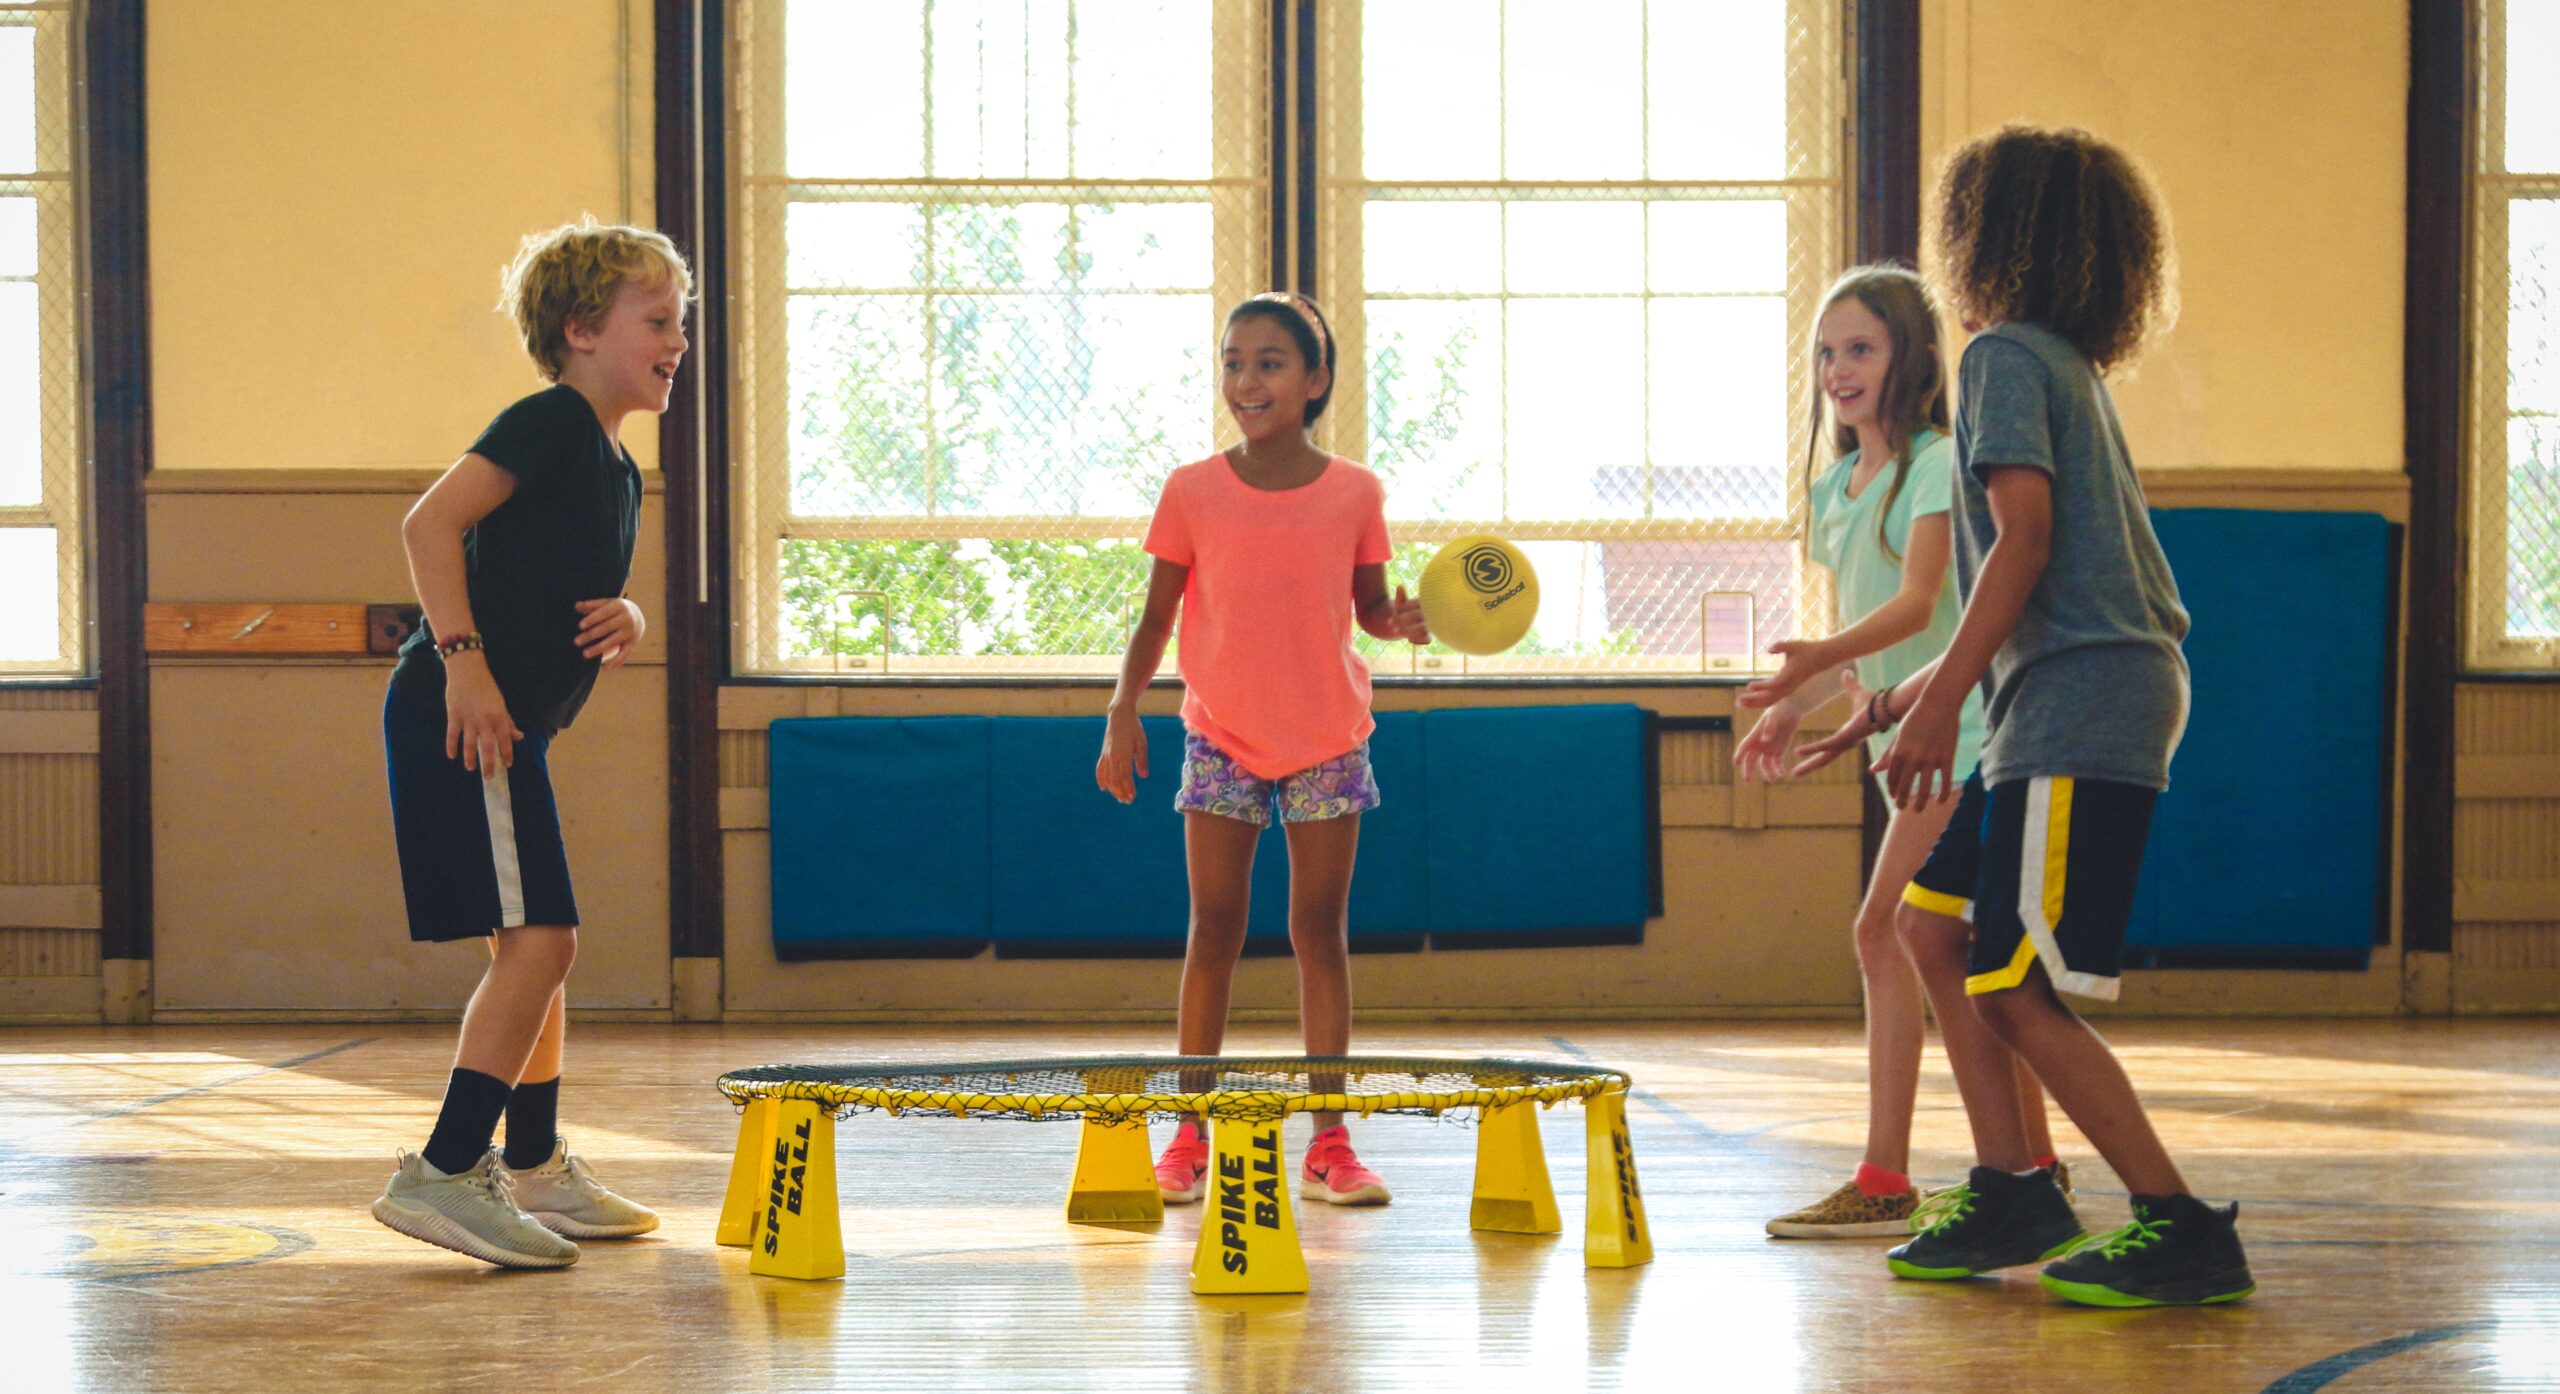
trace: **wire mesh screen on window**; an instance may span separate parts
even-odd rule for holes
[[[71,89],[73,14],[67,6],[0,6],[0,597],[0,678],[79,674],[85,667],[83,420],[80,403],[79,257]]]
[[[1375,468],[1387,483],[1394,580],[1411,583],[1438,544],[1469,531],[1497,531],[1526,547],[1542,579],[1538,625],[1513,653],[1489,661],[1360,640],[1382,672],[1687,672],[1742,666],[1806,612],[1800,407],[1809,388],[1790,345],[1840,255],[1839,8],[1796,0],[1697,5],[1686,0],[1316,0],[1313,54],[1274,53],[1268,0],[735,0],[733,550],[737,666],[742,672],[1099,673],[1114,667],[1143,598],[1149,564],[1138,543],[1166,474],[1229,439],[1214,375],[1222,311],[1308,262],[1333,321],[1343,366],[1318,441]],[[1275,176],[1274,147],[1313,151],[1312,188]],[[1297,73],[1312,77],[1312,131],[1298,121]]]
[[[2546,78],[2560,60],[2560,4],[2510,0],[2481,7],[2482,115],[2474,253],[2478,290],[2473,299],[2480,329],[2474,360],[2476,402],[2468,556],[2470,663],[2483,668],[2560,668],[2560,92]]]

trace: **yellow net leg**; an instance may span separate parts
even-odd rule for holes
[[[1216,1117],[1211,1123],[1212,1156],[1191,1285],[1195,1295],[1299,1293],[1307,1292],[1308,1278],[1294,1220],[1280,1119],[1255,1122]]]
[[[771,1099],[750,1099],[741,1116],[739,1131],[716,1233],[717,1245],[740,1248],[751,1243],[762,1211],[767,1178],[765,1159],[771,1155],[777,1103]]]
[[[1608,1091],[1585,1100],[1587,1147],[1586,1266],[1608,1268],[1631,1267],[1650,1263],[1653,1252],[1625,1118],[1625,1094]]]
[[[832,1114],[817,1104],[806,1100],[786,1100],[777,1110],[771,1148],[766,1152],[764,1210],[750,1253],[750,1273],[802,1279],[840,1278],[845,1271],[835,1176],[836,1149]]]
[[[1523,1102],[1488,1108],[1480,1122],[1470,1227],[1477,1230],[1526,1234],[1553,1234],[1561,1231],[1561,1220],[1542,1146],[1536,1104]]]
[[[1082,1123],[1075,1168],[1066,1208],[1069,1223],[1090,1224],[1161,1222],[1165,1208],[1153,1175],[1148,1135],[1143,1117],[1115,1125],[1089,1117]]]

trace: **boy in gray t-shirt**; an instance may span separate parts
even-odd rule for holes
[[[2073,776],[2163,789],[2187,711],[2187,668],[2179,647],[2190,623],[2156,534],[2107,389],[2088,360],[2051,330],[2013,322],[1984,330],[1966,349],[1960,367],[1954,548],[1960,592],[1969,597],[1997,536],[1984,472],[2002,466],[2032,467],[2051,477],[2049,558],[2007,640],[1992,657],[1986,682],[1989,734],[1980,767],[1986,786],[2041,776]]]
[[[2187,715],[2186,615],[2156,536],[2102,374],[2128,361],[2165,314],[2167,253],[2164,227],[2147,184],[2121,153],[2081,131],[2007,127],[1952,156],[1940,190],[1938,224],[1949,302],[1976,335],[1960,363],[1954,549],[1966,611],[1944,655],[1917,675],[1869,697],[1862,716],[1808,749],[1807,769],[1873,732],[1904,723],[1878,766],[1895,801],[1908,807],[1949,793],[1962,701],[1978,684],[1987,690],[1988,739],[1936,849],[1906,889],[1895,927],[1931,995],[1977,1143],[1977,1166],[1939,1220],[1887,1255],[1901,1278],[1946,1280],[2053,1258],[2041,1283],[2068,1301],[2105,1306],[2226,1303],[2255,1291],[2231,1207],[2213,1208],[2191,1194],[2108,1046],[2056,994],[2111,998],[2153,811]],[[2090,1243],[2049,1169],[2033,1165],[2014,1079],[2022,1059],[2132,1192],[2133,1223]]]

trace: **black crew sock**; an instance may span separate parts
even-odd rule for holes
[[[497,1078],[477,1071],[458,1068],[453,1069],[440,1113],[423,1153],[426,1161],[448,1175],[462,1173],[477,1165],[489,1148],[498,1120],[507,1109],[510,1086]]]
[[[518,1083],[505,1106],[506,1141],[502,1160],[508,1168],[521,1171],[539,1167],[550,1159],[557,1140],[557,1110],[560,1082],[558,1077],[538,1083]]]

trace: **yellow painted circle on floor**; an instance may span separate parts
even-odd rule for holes
[[[65,1277],[108,1279],[142,1277],[263,1261],[308,1249],[310,1240],[290,1232],[225,1221],[173,1216],[124,1214],[105,1212],[73,1212],[62,1215],[53,1227],[58,1235],[52,1270]]]

